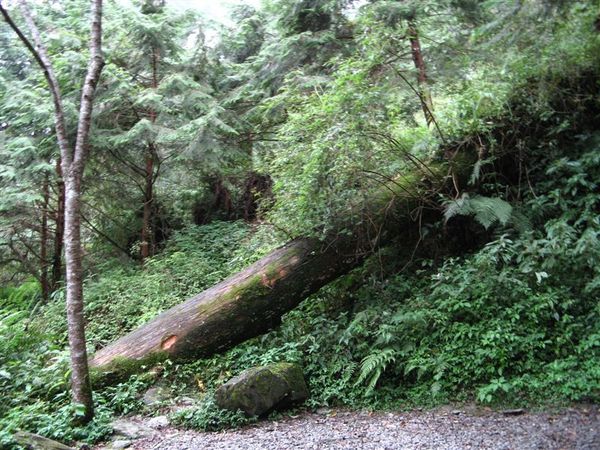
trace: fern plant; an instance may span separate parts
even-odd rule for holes
[[[387,347],[382,349],[376,349],[362,360],[360,370],[359,376],[357,380],[356,385],[366,382],[367,384],[367,392],[372,391],[375,387],[382,374],[390,363],[395,361],[397,350],[392,347]]]
[[[505,225],[511,220],[513,213],[513,208],[509,203],[497,197],[489,197],[478,195],[472,197],[467,193],[463,193],[460,198],[444,202],[445,211],[444,216],[446,222],[452,218],[459,215],[466,216],[473,216],[476,222],[483,226],[486,230],[495,223],[499,223]]]

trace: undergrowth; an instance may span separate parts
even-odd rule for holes
[[[0,446],[9,446],[12,441],[11,434],[18,429],[30,430],[63,441],[97,441],[111,432],[109,424],[114,416],[140,410],[143,406],[139,393],[149,386],[148,378],[134,376],[127,382],[95,392],[96,413],[94,421],[84,427],[73,426],[71,419],[73,414],[68,387],[69,376],[64,301],[64,292],[59,292],[47,306],[40,306],[41,295],[38,282],[30,281],[17,288],[2,289],[0,300],[0,390],[7,394],[0,404]],[[202,227],[190,227],[176,234],[162,254],[146,262],[145,267],[131,266],[108,269],[85,280],[87,333],[90,350],[112,340],[185,298],[198,292],[255,261],[279,243],[277,236],[267,227],[255,230],[242,222],[216,222]]]
[[[343,278],[306,300],[299,308],[287,314],[280,328],[217,356],[180,367],[172,379],[182,387],[192,378],[209,392],[235,374],[249,367],[282,361],[295,362],[303,366],[311,394],[307,407],[338,405],[373,408],[432,406],[452,401],[472,401],[489,405],[554,405],[577,401],[599,401],[600,393],[600,219],[597,213],[600,202],[596,180],[600,179],[600,135],[582,136],[572,159],[564,156],[548,164],[537,193],[530,192],[522,209],[529,211],[530,230],[520,234],[506,227],[496,228],[496,238],[472,255],[449,258],[439,267],[432,260],[422,259],[413,270],[380,279],[361,269]],[[209,430],[223,427],[228,418],[214,410],[212,396],[205,393],[199,407],[177,416],[177,422],[195,428]],[[356,277],[364,284],[358,290],[348,287],[356,285]]]

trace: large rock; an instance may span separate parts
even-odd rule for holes
[[[75,449],[58,442],[36,434],[24,431],[18,431],[13,435],[13,439],[24,448],[34,450],[75,450]]]
[[[220,408],[234,411],[241,410],[249,416],[259,416],[277,407],[285,407],[292,403],[304,400],[308,397],[308,391],[302,371],[298,365],[289,363],[279,363],[248,369],[221,386],[216,392],[215,396],[217,404]]]

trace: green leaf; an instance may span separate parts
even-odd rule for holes
[[[459,199],[445,202],[445,209],[444,216],[446,222],[456,215],[470,216],[474,216],[474,219],[486,229],[497,222],[506,225],[512,217],[512,206],[507,202],[499,198],[495,197],[476,196],[470,197],[468,193],[464,193]]]

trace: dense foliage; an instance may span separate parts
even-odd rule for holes
[[[61,254],[61,180],[51,110],[42,77],[3,24],[0,28],[0,388],[5,395],[0,407],[0,445],[12,446],[11,433],[20,428],[65,441],[95,442],[110,433],[113,417],[134,412],[153,414],[186,396],[195,404],[173,415],[176,424],[212,431],[254,420],[218,409],[211,393],[228,378],[251,366],[281,361],[297,362],[303,367],[311,392],[307,407],[341,405],[372,408],[423,406],[465,401],[496,405],[553,404],[600,400],[600,173],[600,40],[597,5],[586,1],[370,1],[358,8],[351,2],[332,0],[269,0],[257,9],[242,5],[232,10],[232,27],[220,27],[209,40],[208,26],[192,13],[178,13],[163,7],[107,5],[105,19],[107,64],[99,90],[89,162],[84,183],[85,308],[89,350],[98,349],[165,310],[243,268],[291,238],[306,235],[326,240],[347,234],[371,220],[369,198],[389,182],[410,190],[409,168],[424,161],[470,160],[466,181],[449,172],[441,189],[426,193],[416,215],[416,242],[391,242],[354,271],[322,289],[285,316],[281,327],[221,354],[185,364],[164,363],[152,371],[95,391],[96,418],[86,426],[74,426],[68,390],[69,375]],[[68,114],[74,115],[85,54],[85,1],[35,4],[56,64]],[[157,407],[144,405],[140,397],[151,384],[167,387],[172,397]],[[418,65],[417,44],[426,65]]]

